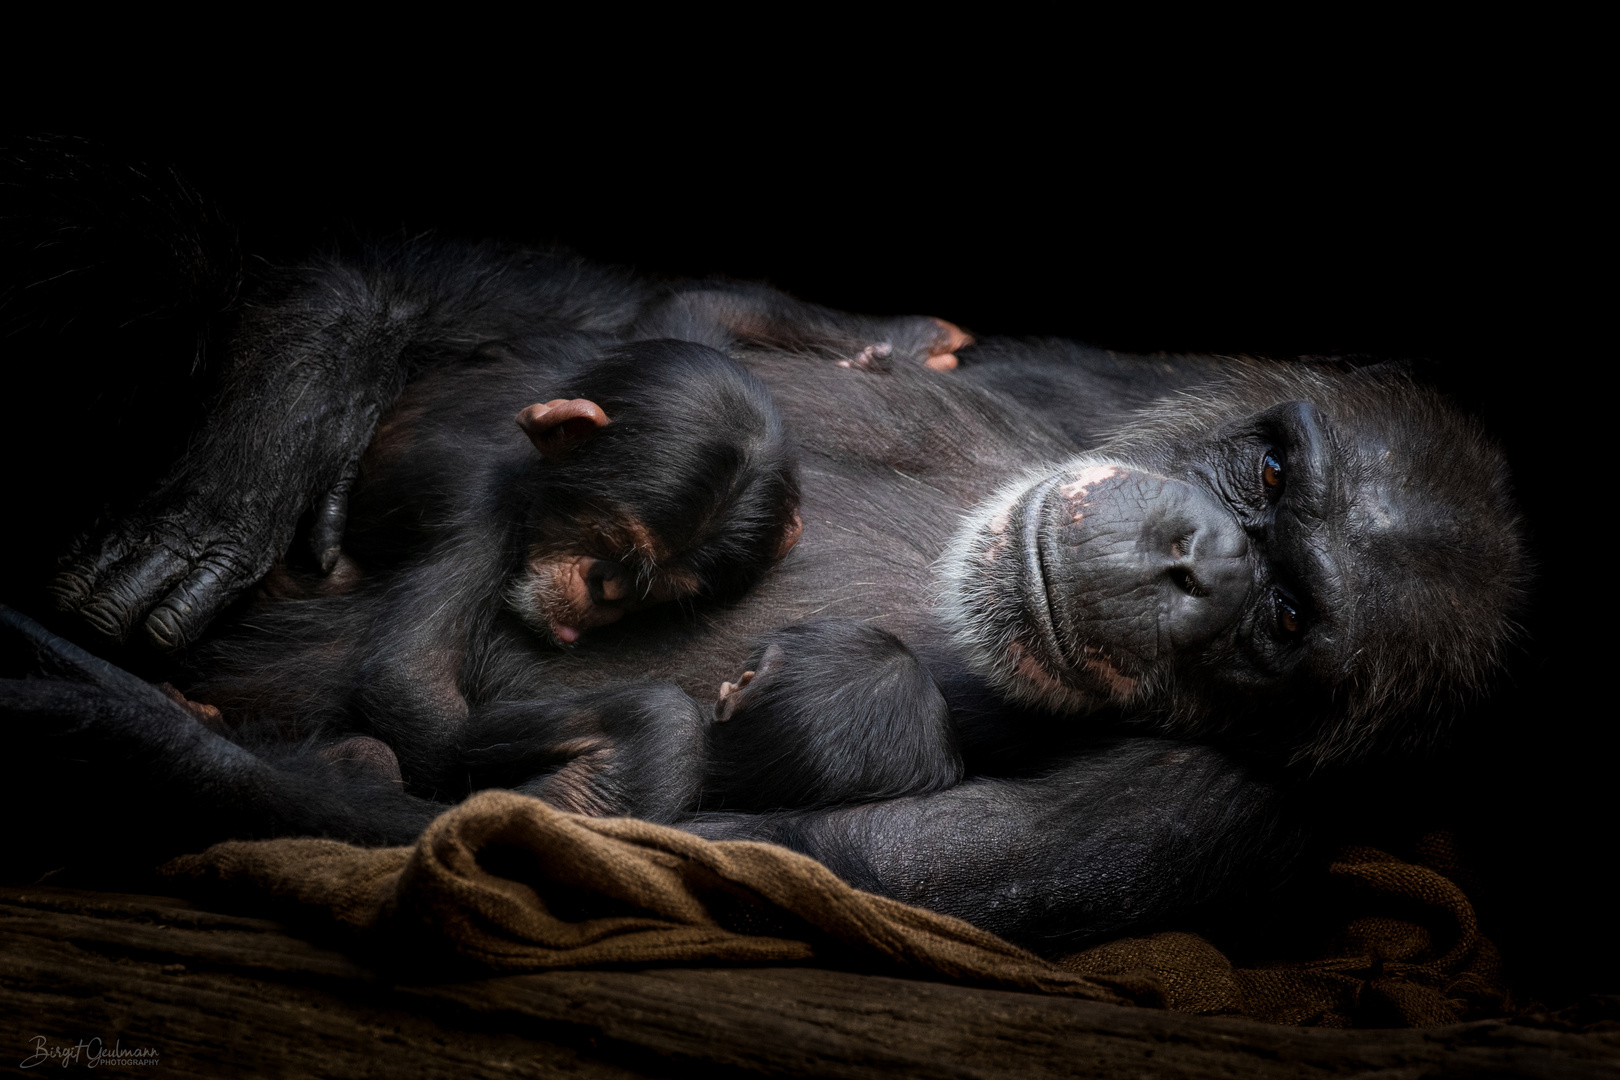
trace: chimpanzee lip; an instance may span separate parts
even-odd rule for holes
[[[1087,694],[1097,691],[1117,696],[1120,680],[1136,682],[1140,677],[1117,649],[1088,646],[1084,641],[1076,642],[1073,649],[1067,649],[1055,623],[1051,580],[1046,571],[1056,530],[1042,528],[1063,517],[1066,508],[1051,502],[1059,481],[1055,478],[1032,489],[1023,510],[1024,571],[1030,585],[1025,589],[1032,601],[1026,608],[1038,637],[1038,643],[1020,640],[1026,652],[1032,651],[1048,674],[1076,691]]]
[[[1022,645],[1054,680],[1068,682],[1072,669],[1059,642],[1052,614],[1049,579],[1044,568],[1046,558],[1042,541],[1043,527],[1048,510],[1048,499],[1058,482],[1054,478],[1043,481],[1026,493],[1021,510],[1021,538],[1023,553],[1023,592],[1027,593],[1025,608],[1037,640],[1032,642],[1023,635],[1018,636]]]

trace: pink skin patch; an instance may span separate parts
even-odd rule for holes
[[[715,722],[724,722],[730,720],[734,714],[737,704],[734,697],[755,678],[756,672],[751,669],[742,673],[735,683],[728,681],[722,682],[718,695],[715,713]]]
[[[1050,674],[1034,657],[1027,652],[1020,642],[1014,641],[1008,646],[1007,655],[1014,672],[1050,694],[1063,694],[1067,692],[1067,688]]]
[[[1087,670],[1100,677],[1119,701],[1127,700],[1136,690],[1139,685],[1139,680],[1125,675],[1119,671],[1111,659],[1100,649],[1088,645],[1084,650],[1088,655],[1083,663]]]
[[[1017,640],[1007,647],[1007,658],[1014,673],[1049,695],[1073,697],[1074,691],[1056,678]],[[1129,699],[1139,686],[1139,681],[1120,672],[1109,657],[1100,649],[1088,646],[1084,651],[1090,655],[1083,661],[1083,666],[1102,681],[1117,700],[1123,702]]]
[[[561,643],[577,642],[585,630],[615,622],[625,613],[625,609],[595,604],[592,600],[586,574],[595,560],[585,556],[562,556],[530,562],[528,575],[534,599],[534,609],[545,617],[551,631]]]
[[[960,364],[955,352],[973,343],[974,339],[962,329],[943,319],[933,318],[937,329],[935,338],[927,347],[928,354],[923,361],[924,366],[934,371],[948,371],[956,369]],[[892,344],[884,342],[868,345],[853,357],[837,360],[837,366],[850,369],[871,370],[877,367],[878,362],[889,358],[894,350]]]
[[[1115,465],[1091,465],[1082,470],[1073,481],[1058,488],[1058,493],[1066,499],[1072,501],[1086,493],[1089,489],[1106,480],[1123,474],[1124,470]]]
[[[587,399],[554,399],[547,402],[528,406],[517,415],[516,421],[543,457],[555,459],[566,455],[572,447],[587,437],[595,429],[609,424],[610,420],[601,408]]]
[[[609,575],[599,580],[600,601],[593,597],[589,578],[593,566],[602,560],[587,555],[532,555],[526,569],[524,587],[529,596],[519,607],[531,625],[546,627],[559,643],[574,644],[586,631],[614,623],[630,612],[697,592],[700,582],[680,570],[667,570],[650,584],[644,595],[637,592],[634,580],[625,573]],[[791,536],[794,540],[802,529],[796,518]]]
[[[1107,465],[1092,465],[1082,470],[1073,481],[1058,488],[1058,493],[1067,501],[1071,503],[1073,512],[1071,522],[1078,525],[1085,517],[1080,508],[1085,505],[1084,497],[1095,486],[1109,479],[1123,474],[1124,470],[1117,466]]]
[[[994,564],[1010,547],[1010,539],[1006,534],[1010,519],[1010,510],[1003,510],[995,515],[988,524],[987,530],[994,538],[982,552],[981,559],[988,564]]]

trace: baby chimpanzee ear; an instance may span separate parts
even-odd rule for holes
[[[516,417],[517,422],[543,457],[550,460],[562,457],[600,428],[610,423],[610,419],[600,407],[587,398],[557,399],[525,408]]]
[[[803,529],[802,517],[795,509],[791,518],[783,532],[773,556],[773,561],[779,561],[794,547],[801,537]]]

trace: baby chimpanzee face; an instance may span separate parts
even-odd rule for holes
[[[594,523],[575,522],[576,534],[572,539],[590,553],[562,550],[547,544],[533,544],[507,599],[510,605],[530,625],[556,643],[566,645],[577,641],[585,631],[614,623],[628,613],[656,604],[689,598],[716,591],[703,574],[637,519],[625,512]],[[779,529],[770,563],[780,560],[796,544],[803,527],[796,510]],[[732,577],[746,570],[734,568]]]
[[[654,604],[693,595],[697,589],[679,585],[660,575],[643,584],[638,573],[625,564],[588,556],[563,556],[537,558],[527,563],[520,585],[522,600],[515,589],[512,601],[525,620],[563,645],[576,642],[584,631],[617,622],[624,614]]]
[[[595,554],[584,554],[539,544],[532,546],[517,580],[507,596],[510,604],[529,625],[560,644],[572,644],[587,630],[616,622],[626,614],[655,604],[694,596],[704,590],[701,578],[677,565],[661,565],[660,555],[667,555],[644,524],[625,514],[606,527],[582,528],[574,540]]]
[[[581,374],[571,396],[527,407],[516,418],[539,454],[522,486],[529,501],[522,541],[523,563],[507,591],[508,604],[534,629],[558,645],[572,644],[585,632],[653,604],[702,596],[725,599],[741,593],[795,545],[802,530],[792,458],[779,417],[763,385],[721,352],[685,342],[661,341],[630,345]]]

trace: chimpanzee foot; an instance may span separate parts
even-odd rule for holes
[[[593,816],[632,816],[654,821],[672,821],[695,804],[701,788],[703,732],[709,721],[700,706],[677,687],[667,684],[645,683],[563,695],[550,699],[476,706],[464,730],[457,766],[474,788],[507,787],[540,798],[561,809]]]
[[[223,734],[228,731],[228,726],[220,710],[212,705],[192,701],[169,682],[155,684],[169,699],[180,705],[197,721],[212,730]]]
[[[353,736],[322,747],[318,752],[318,756],[335,767],[347,779],[387,783],[403,789],[404,783],[398,759],[392,750],[380,740],[367,736]]]
[[[337,549],[326,572],[319,572],[291,567],[284,562],[277,562],[257,585],[253,593],[259,600],[272,601],[304,599],[337,595],[353,592],[360,584],[363,576],[360,567],[347,553]]]
[[[624,811],[614,796],[610,775],[614,753],[613,745],[603,742],[576,757],[554,772],[531,780],[518,786],[517,790],[534,796],[559,809],[592,817],[616,816]]]

